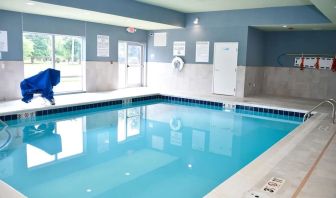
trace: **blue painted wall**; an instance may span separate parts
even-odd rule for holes
[[[171,62],[173,58],[173,41],[186,41],[186,56],[182,57],[186,63],[195,63],[196,41],[210,41],[210,52],[209,63],[211,64],[213,61],[213,46],[214,42],[239,42],[238,65],[245,65],[246,59],[246,49],[247,39],[248,27],[234,26],[222,28],[215,27],[207,28],[200,26],[194,26],[194,27],[176,30],[158,31],[156,32],[167,32],[167,47],[154,47],[153,44],[154,37],[149,35],[148,38],[148,61],[153,62]]]
[[[80,21],[59,18],[28,14],[23,14],[16,12],[12,12],[0,10],[0,30],[4,30],[8,31],[8,36],[9,52],[2,53],[2,60],[14,61],[20,61],[23,59],[22,38],[22,31],[31,32],[35,32],[70,35],[81,36],[86,37],[86,59],[89,61],[118,61],[118,40],[123,40],[147,43],[147,36],[148,32],[143,30],[138,30],[133,34],[127,33],[126,28],[122,27],[92,23]],[[110,35],[110,57],[97,57],[97,50],[96,46],[97,38],[97,34]]]
[[[185,14],[183,13],[167,9],[151,5],[142,3],[132,0],[79,0],[37,0],[38,1],[53,4],[71,7],[88,10],[106,13],[116,15],[128,17],[150,21],[155,22],[167,24],[182,27],[184,27],[185,19]]]
[[[80,36],[85,36],[85,22],[81,21],[66,19],[59,18],[46,16],[37,15],[29,14],[22,14],[23,26],[23,31],[32,32],[39,32],[57,34],[62,34]]]
[[[213,55],[213,42],[239,42],[239,50],[238,65],[261,66],[264,64],[263,50],[264,46],[264,39],[265,35],[262,32],[249,27],[253,26],[268,25],[293,24],[331,23],[325,16],[313,6],[294,6],[290,7],[267,8],[255,9],[211,12],[186,14],[186,28],[175,30],[171,30],[167,31],[167,47],[153,47],[153,37],[148,37],[148,61],[163,62],[170,62],[173,57],[172,53],[173,41],[186,41],[186,57],[184,57],[186,63],[195,63],[195,44],[197,40],[211,41],[210,50],[210,59],[209,63],[212,63]],[[197,16],[199,19],[199,25],[194,25],[193,22]],[[156,56],[151,57],[151,53]]]
[[[86,28],[86,59],[89,61],[118,61],[118,40],[129,41],[139,42],[145,44],[147,43],[147,38],[148,32],[143,30],[138,30],[132,34],[127,32],[125,27],[110,26],[101,24],[91,23],[87,23]],[[97,34],[109,35],[110,39],[110,58],[101,57],[97,57]]]
[[[251,27],[249,27],[248,32],[247,50],[246,53],[246,65],[249,66],[262,66],[264,63],[264,44],[265,46],[264,38],[265,34],[264,32]]]
[[[336,31],[296,31],[290,32],[267,32],[265,35],[264,60],[264,65],[269,66],[280,66],[277,60],[278,56],[284,53],[295,53],[332,54],[336,54]],[[283,56],[280,60],[284,66],[290,67],[294,65],[294,57]]]
[[[7,31],[8,41],[8,52],[2,52],[2,60],[15,61],[22,60],[23,55],[22,42],[22,31],[21,14],[19,13],[0,10],[0,30],[2,30]]]

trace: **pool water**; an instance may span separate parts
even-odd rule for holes
[[[191,106],[155,101],[144,103],[138,103],[124,107],[120,106],[107,107],[41,117],[37,117],[35,121],[11,121],[7,130],[11,137],[10,144],[0,151],[0,179],[4,181],[28,197],[55,198],[64,197],[75,198],[80,197],[147,198],[168,197],[195,198],[204,196],[214,188],[253,160],[299,125],[295,118],[286,117],[286,119],[267,114],[259,116],[253,115],[248,112],[239,113],[219,108],[207,108],[199,106]],[[0,138],[5,138],[9,136],[0,134]]]

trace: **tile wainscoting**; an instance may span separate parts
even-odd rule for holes
[[[319,99],[336,98],[336,73],[329,70],[306,69],[302,71],[298,68],[282,67],[264,67],[263,70],[264,74],[262,91],[264,94],[278,96],[303,97],[301,98]]]
[[[294,67],[277,67],[267,66],[263,67],[245,66],[238,66],[237,71],[237,78],[236,97],[244,97],[258,95],[266,95],[290,97],[296,97],[314,99],[336,98],[336,72],[332,72],[329,70],[324,70],[306,69],[302,71]],[[161,91],[168,91],[203,94],[211,94],[212,92],[213,64],[186,64],[181,72],[174,70],[170,63],[154,62],[149,62],[147,65],[147,87],[155,88]]]
[[[0,81],[1,79],[0,86],[0,101],[4,101],[18,99],[21,97],[20,83],[24,78],[24,72],[23,61],[0,61]]]
[[[89,92],[110,91],[115,90],[119,88],[123,88],[124,86],[119,82],[121,79],[119,73],[120,71],[118,62],[112,62],[114,63],[109,62],[87,61],[86,64],[86,90]]]
[[[179,72],[172,67],[171,63],[153,62],[147,62],[147,86],[153,88],[157,89],[161,91],[175,91],[191,93],[206,94],[212,93],[212,84],[213,68],[212,64],[185,64],[183,69]]]

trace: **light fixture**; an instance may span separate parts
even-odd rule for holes
[[[92,193],[92,190],[88,188],[87,190],[86,188],[86,192],[90,193],[91,191]]]
[[[286,25],[281,26],[284,28],[285,28],[289,27]]]
[[[200,18],[196,17],[193,22],[195,25],[199,24],[199,19]]]
[[[30,6],[34,5],[34,2],[28,1],[30,2],[26,2],[26,5],[30,5]]]
[[[188,168],[192,168],[192,164],[188,164]]]
[[[130,176],[132,174],[128,172],[127,173],[126,171],[125,176]]]

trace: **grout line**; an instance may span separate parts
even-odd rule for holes
[[[324,155],[325,152],[331,143],[334,138],[336,134],[336,131],[335,131],[323,149],[314,163],[309,170],[301,182],[297,189],[292,196],[292,198],[294,198],[298,197],[298,196],[307,182],[310,177],[317,166],[321,159]]]

